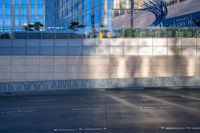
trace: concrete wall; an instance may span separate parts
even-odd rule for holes
[[[108,39],[98,40],[94,39],[88,40],[0,40],[0,83],[8,83],[30,81],[47,81],[87,79],[93,79],[97,80],[101,79],[105,79],[144,78],[150,78],[154,77],[158,78],[183,77],[196,77],[200,76],[200,38],[143,38],[139,39],[135,38],[136,39]]]

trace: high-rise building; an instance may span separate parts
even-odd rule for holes
[[[30,23],[40,22],[41,23],[44,25],[45,25],[45,0],[0,0],[0,31],[6,32],[7,31],[22,31],[24,30],[24,26]]]
[[[46,25],[47,29],[67,29],[71,22],[78,22],[81,24],[85,25],[85,29],[90,31],[92,27],[95,27],[96,29],[105,27],[110,29],[112,21],[113,0],[58,0],[60,1],[54,0],[47,0],[47,4],[46,9],[47,10]],[[51,14],[53,15],[48,15]]]
[[[166,16],[165,20],[162,21],[161,25],[164,27],[189,27],[196,27],[196,26],[193,21],[197,18],[199,19],[200,17],[200,1],[198,0],[165,0],[167,4],[168,12],[167,16]],[[155,19],[155,15],[152,13],[148,11],[142,10],[144,1],[148,2],[148,0],[137,0],[137,7],[135,7],[134,20],[133,24],[135,28],[145,28],[150,26]],[[112,27],[115,28],[120,28],[124,27],[126,28],[130,28],[131,24],[131,16],[129,12],[124,14],[114,15],[114,17],[112,23],[113,24]],[[124,10],[123,9],[119,9],[119,11],[121,12],[120,10]]]

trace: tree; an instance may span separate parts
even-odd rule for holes
[[[43,24],[39,22],[34,22],[36,23],[32,24],[31,23],[26,26],[25,25],[25,30],[28,31],[40,31],[41,28],[45,26]]]
[[[35,22],[34,27],[34,28],[36,31],[40,31],[41,28],[45,26],[43,24],[39,22]]]
[[[196,18],[195,16],[192,20],[195,26],[200,27],[200,17],[198,15]]]
[[[74,31],[75,31],[80,28],[82,29],[85,28],[85,25],[79,24],[79,22],[71,22],[69,27],[68,28]]]
[[[167,4],[165,0],[147,0],[149,1],[144,1],[144,8],[141,10],[145,10],[150,12],[154,14],[156,18],[155,18],[154,22],[149,26],[156,26],[160,25],[161,26],[163,20],[165,20],[168,13]]]

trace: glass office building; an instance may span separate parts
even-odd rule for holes
[[[0,31],[6,32],[7,31],[22,31],[24,30],[24,26],[30,23],[34,23],[39,21],[41,23],[45,25],[45,0],[0,0]]]
[[[46,25],[48,29],[63,29],[67,30],[67,28],[70,24],[72,22],[78,22],[86,26],[86,30],[91,30],[93,24],[92,23],[92,16],[94,16],[94,26],[95,28],[104,27],[109,28],[111,27],[111,23],[113,4],[113,0],[58,0],[47,0],[47,4],[46,8],[47,12],[46,21]]]

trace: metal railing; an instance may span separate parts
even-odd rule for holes
[[[96,29],[92,32],[77,32],[79,31],[73,32],[66,32],[60,31],[62,32],[57,31],[53,32],[46,31],[38,32],[33,31],[31,32],[0,32],[0,39],[80,39],[95,38],[99,38],[99,36],[100,32],[102,34],[102,38],[166,38],[164,37],[173,38],[195,38],[200,37],[200,28],[151,28],[135,29],[137,28],[131,29],[109,29],[109,30],[101,28],[102,29]]]

